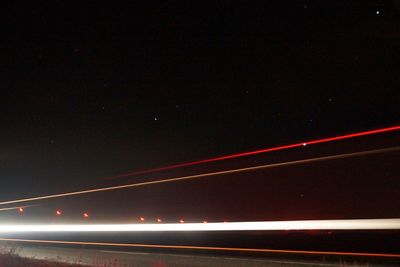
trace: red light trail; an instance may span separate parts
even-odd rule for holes
[[[348,139],[376,134],[394,131],[400,130],[400,125],[396,126],[366,131],[343,135],[333,137],[314,140],[306,141],[298,143],[286,145],[246,152],[239,153],[223,156],[217,157],[196,161],[182,163],[156,168],[122,174],[114,176],[108,177],[105,179],[113,179],[132,176],[143,174],[151,173],[174,169],[178,168],[191,166],[231,159],[248,156],[289,149],[294,148],[302,147],[308,145],[312,145],[330,142]]]
[[[342,154],[312,158],[285,162],[262,165],[216,172],[206,173],[194,175],[156,180],[145,182],[134,183],[114,186],[78,191],[34,197],[14,200],[0,202],[0,205],[6,205],[16,203],[29,202],[41,200],[65,197],[92,193],[109,191],[130,188],[164,183],[168,183],[202,178],[221,175],[259,170],[264,169],[283,167],[302,164],[332,160],[363,156],[391,152],[400,151],[400,147],[391,147],[387,148],[364,151]]]

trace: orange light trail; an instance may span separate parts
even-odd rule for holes
[[[131,188],[144,186],[158,184],[175,182],[203,178],[207,177],[231,174],[272,168],[284,167],[294,165],[306,164],[308,163],[325,161],[355,157],[399,151],[400,147],[391,147],[387,148],[341,154],[328,156],[318,157],[307,159],[276,163],[249,167],[215,172],[206,173],[194,175],[156,180],[145,182],[134,183],[114,186],[71,192],[56,194],[20,199],[0,202],[0,205],[5,205],[17,203],[37,201],[40,200],[51,199],[86,194]]]
[[[395,126],[366,131],[343,135],[333,137],[314,140],[306,141],[298,143],[268,148],[252,151],[239,153],[223,156],[217,157],[196,161],[181,163],[168,166],[127,173],[109,177],[105,179],[113,179],[143,174],[151,173],[168,170],[184,167],[192,166],[207,163],[248,156],[289,149],[302,147],[308,145],[312,145],[330,142],[342,140],[371,135],[388,132],[400,130],[400,125]]]
[[[331,256],[344,256],[367,257],[375,257],[396,258],[400,258],[400,254],[373,253],[353,252],[342,252],[320,251],[289,250],[281,250],[261,248],[245,248],[223,247],[194,246],[176,245],[165,245],[149,244],[127,243],[118,243],[96,242],[65,241],[53,240],[42,240],[22,239],[18,239],[0,238],[0,241],[17,242],[31,243],[54,244],[77,245],[101,246],[118,247],[129,247],[152,248],[170,249],[193,250],[220,251],[248,252],[267,253],[292,254],[320,255]]]

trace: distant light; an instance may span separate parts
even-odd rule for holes
[[[140,217],[139,219],[142,223],[143,221],[144,223],[145,219],[144,217]]]
[[[180,218],[179,223],[184,223],[185,222],[182,218],[181,220]]]
[[[157,218],[157,222],[160,223],[163,221],[159,218]]]
[[[84,212],[83,215],[84,218],[89,218],[89,214],[86,212]]]
[[[18,208],[20,209],[18,209],[20,213],[23,213],[24,212],[24,208],[20,207]]]
[[[204,223],[206,223],[204,224],[208,223],[205,219],[203,222]]]
[[[379,9],[378,11],[377,9],[376,14],[379,15],[380,13]]]
[[[308,144],[306,143],[301,144],[304,146],[305,146]]]
[[[56,214],[57,216],[61,216],[62,214],[63,213],[59,210],[56,210]]]

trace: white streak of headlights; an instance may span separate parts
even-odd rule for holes
[[[207,223],[183,223],[161,224],[68,224],[26,225],[21,224],[11,225],[0,225],[0,233],[33,232],[153,232],[176,231],[262,231],[285,230],[389,230],[400,229],[400,219],[351,219],[347,220],[312,220],[290,221],[261,221],[249,222]]]

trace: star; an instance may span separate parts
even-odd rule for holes
[[[158,117],[154,117],[154,121],[158,121]]]

